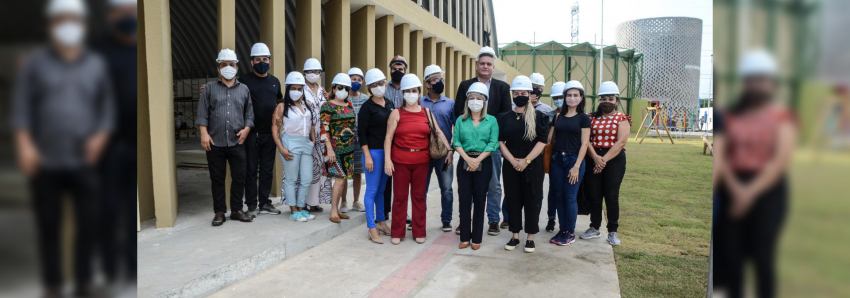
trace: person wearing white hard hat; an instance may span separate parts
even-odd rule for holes
[[[607,214],[608,243],[612,245],[620,245],[621,241],[617,234],[619,214],[619,191],[626,169],[626,161],[625,146],[628,140],[632,118],[628,115],[616,110],[619,103],[619,87],[613,82],[607,81],[600,84],[599,93],[599,103],[596,109],[591,115],[591,147],[588,151],[589,158],[586,165],[584,189],[590,204],[590,227],[581,235],[581,239],[588,239],[599,238],[601,234],[599,231],[601,223],[604,197]]]
[[[511,86],[513,101],[516,107],[511,111],[498,116],[500,149],[504,158],[504,162],[510,166],[503,169],[503,178],[505,182],[505,200],[508,210],[509,229],[513,235],[504,248],[512,252],[520,243],[519,232],[524,229],[528,236],[524,249],[527,253],[535,252],[534,236],[539,230],[538,221],[543,192],[544,169],[542,152],[547,142],[549,127],[548,117],[529,104],[529,96],[532,90],[531,80],[524,76],[517,76],[512,82]],[[526,220],[523,224],[523,214]]]
[[[61,265],[67,263],[62,253],[60,231],[64,226],[62,204],[67,194],[73,202],[75,231],[72,241],[76,243],[73,265],[76,294],[90,296],[93,290],[92,258],[94,241],[97,237],[99,209],[96,199],[102,192],[100,171],[94,170],[99,166],[108,166],[101,161],[106,145],[116,130],[116,105],[111,77],[107,62],[102,56],[85,46],[86,20],[86,8],[82,0],[54,0],[48,2],[47,11],[49,43],[39,46],[27,54],[19,69],[14,63],[8,66],[18,71],[12,87],[11,111],[3,111],[11,116],[11,129],[15,134],[18,164],[29,183],[35,219],[38,229],[41,275],[46,297],[60,297],[63,283]],[[122,231],[126,232],[127,224],[121,224]]]
[[[743,297],[748,290],[745,283],[746,263],[752,261],[757,281],[755,287],[759,297],[777,297],[775,269],[776,249],[787,214],[789,202],[789,182],[786,174],[794,152],[798,132],[796,116],[792,110],[776,101],[780,80],[778,65],[773,55],[765,50],[753,50],[743,54],[738,69],[742,83],[737,100],[718,122],[720,114],[715,108],[715,125],[714,144],[716,183],[717,206],[714,220],[718,245],[715,250],[720,261],[715,263],[716,276],[715,287],[717,292],[723,291],[730,297]]]
[[[407,74],[402,78],[400,87],[404,94],[404,106],[392,111],[389,117],[384,147],[385,158],[384,163],[384,169],[387,175],[395,177],[393,185],[394,196],[391,231],[392,243],[397,245],[405,236],[406,217],[408,201],[408,194],[412,203],[412,233],[416,242],[420,244],[425,242],[426,232],[425,228],[426,214],[426,184],[428,169],[430,162],[430,142],[431,126],[436,126],[436,121],[430,111],[419,104],[421,97],[422,85],[418,77],[414,74]],[[444,135],[439,128],[432,131],[446,149],[450,147]]]
[[[591,119],[584,111],[586,101],[583,87],[578,81],[570,81],[564,85],[561,95],[566,99],[566,105],[554,119],[548,134],[549,143],[553,145],[552,154],[543,158],[551,158],[549,177],[550,189],[550,202],[549,211],[557,211],[559,220],[559,231],[549,242],[561,246],[566,246],[576,241],[575,224],[578,212],[577,196],[580,185],[585,172],[585,157],[590,138]],[[551,216],[548,223],[553,224]]]
[[[529,97],[530,103],[534,106],[536,110],[542,112],[549,117],[549,121],[551,122],[555,115],[555,110],[550,106],[546,104],[539,101],[543,93],[543,89],[545,86],[545,79],[543,75],[539,73],[532,73],[529,79],[531,80],[533,89]]]
[[[253,218],[243,212],[243,197],[245,184],[246,156],[244,143],[255,124],[250,91],[246,85],[238,81],[235,77],[238,71],[238,62],[235,52],[229,49],[222,49],[218,56],[219,80],[208,82],[199,97],[196,123],[200,127],[201,144],[206,153],[211,182],[215,216],[212,222],[212,226],[221,226],[225,220],[224,214],[226,210],[225,197],[225,184],[226,168],[229,163],[232,178],[230,198],[231,215],[230,219],[246,222],[251,222]]]
[[[333,178],[332,198],[330,216],[330,221],[337,223],[342,219],[349,219],[349,215],[339,212],[339,203],[347,185],[347,181],[353,174],[353,158],[355,143],[355,124],[356,116],[352,105],[348,99],[351,88],[351,79],[346,73],[340,73],[334,76],[331,87],[331,94],[329,100],[323,104],[320,110],[321,127],[319,141],[325,143],[326,153],[326,173],[329,178]]]
[[[463,81],[459,84],[455,101],[455,115],[461,115],[466,105],[466,94],[471,85],[475,82],[481,82],[488,88],[487,113],[495,117],[502,113],[510,111],[512,107],[510,86],[505,82],[492,77],[495,69],[496,53],[491,47],[482,47],[479,51],[475,65],[476,77],[468,80]],[[487,211],[489,227],[488,235],[494,236],[499,235],[501,229],[508,229],[508,215],[502,199],[502,187],[501,183],[502,161],[501,151],[497,150],[492,155],[494,170],[487,196]],[[500,226],[500,211],[504,220]]]
[[[318,204],[327,204],[331,203],[331,181],[327,176],[323,175],[325,164],[324,158],[327,149],[323,141],[316,141],[313,153],[313,177],[306,203],[308,212],[322,212],[323,208]],[[318,59],[310,58],[305,61],[303,71],[306,83],[304,90],[305,101],[312,110],[312,114],[314,118],[314,123],[316,138],[318,140],[321,127],[320,118],[320,109],[327,100],[328,93],[323,88],[319,82],[322,71],[322,66]]]
[[[365,84],[371,96],[363,105],[358,114],[358,138],[363,154],[362,162],[366,180],[366,190],[364,194],[364,200],[366,211],[366,221],[371,240],[376,243],[382,244],[379,233],[390,236],[391,230],[385,221],[388,216],[390,201],[390,197],[386,192],[391,190],[388,183],[389,176],[384,172],[384,144],[389,116],[395,107],[392,102],[384,98],[385,89],[387,84],[386,77],[380,69],[374,68],[367,71],[365,78]]]
[[[275,145],[282,160],[284,173],[281,194],[283,203],[290,206],[290,219],[299,222],[305,222],[309,219],[315,219],[315,215],[310,214],[306,209],[306,201],[313,175],[313,161],[312,154],[316,138],[314,132],[313,112],[304,99],[304,92],[306,81],[301,73],[294,71],[287,75],[285,83],[285,93],[282,99],[278,103],[274,112],[272,126],[272,133]]]
[[[363,167],[362,160],[363,152],[358,140],[356,129],[358,126],[358,119],[356,118],[355,123],[355,140],[353,160],[353,172],[352,176],[353,186],[353,201],[351,210],[365,212],[365,208],[359,199],[361,190]],[[348,101],[351,102],[355,115],[357,117],[362,106],[370,96],[360,92],[364,82],[365,76],[360,68],[353,67],[347,73],[351,81],[351,87],[349,94]],[[347,187],[343,192],[340,212],[347,213],[348,207],[346,200],[347,194]]]
[[[495,117],[486,113],[488,90],[484,83],[474,82],[467,91],[467,106],[464,110],[464,114],[456,119],[455,131],[453,144],[460,156],[460,160],[457,166],[458,185],[462,185],[458,191],[460,224],[458,228],[460,235],[460,241],[459,248],[463,249],[471,245],[473,250],[479,249],[482,241],[486,195],[489,187],[493,169],[490,155],[499,148],[499,127]]]
[[[255,120],[255,126],[246,139],[245,148],[247,161],[246,176],[245,200],[248,207],[247,214],[252,217],[257,217],[258,213],[269,214],[280,214],[281,212],[273,206],[272,202],[269,198],[272,184],[275,158],[275,144],[272,132],[272,119],[277,104],[284,97],[282,91],[280,80],[276,77],[268,73],[270,68],[271,58],[270,50],[265,43],[255,43],[252,47],[250,54],[251,58],[252,72],[239,76],[238,81],[247,86],[250,91]]]
[[[390,67],[390,81],[385,92],[384,97],[392,101],[395,106],[399,107],[403,106],[403,93],[401,87],[401,80],[406,73],[408,66],[406,59],[403,56],[397,55],[391,59],[389,67]]]
[[[548,206],[547,211],[548,221],[545,230],[548,232],[554,232],[556,213],[556,202],[553,195],[554,191],[554,186],[551,182],[549,185],[549,191],[547,197]],[[551,88],[550,95],[553,100],[553,104],[556,106],[555,113],[556,115],[560,113],[564,102],[564,94],[563,94],[565,83],[560,81],[553,84]],[[550,144],[552,144],[550,139]]]
[[[430,65],[425,68],[424,74],[425,80],[424,84],[429,93],[420,100],[420,105],[430,110],[436,120],[437,126],[449,141],[452,139],[452,128],[456,120],[454,109],[454,101],[443,95],[445,83],[443,77],[444,73],[438,65]],[[447,232],[452,230],[451,224],[454,194],[452,189],[453,177],[453,173],[450,166],[453,158],[453,151],[444,158],[436,159],[431,159],[427,177],[426,189],[430,188],[431,175],[432,171],[436,173],[438,183],[440,187],[441,201],[441,210],[442,231]]]

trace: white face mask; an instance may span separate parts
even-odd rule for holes
[[[62,44],[69,47],[73,46],[77,46],[83,42],[85,32],[82,25],[76,22],[71,21],[67,21],[60,24],[52,31],[53,37]]]
[[[226,80],[230,80],[234,78],[236,76],[237,72],[236,68],[229,66],[225,66],[225,67],[221,69],[221,74]]]
[[[484,105],[484,101],[482,100],[474,99],[468,101],[468,106],[472,112],[478,112],[482,110]]]
[[[403,97],[405,101],[408,105],[412,105],[419,102],[419,97],[418,93],[404,93]]]
[[[378,86],[380,87],[371,88],[370,90],[372,95],[376,97],[381,97],[383,96],[385,91],[385,87],[383,86]]]
[[[336,99],[337,98],[341,100],[345,100],[348,96],[348,91],[343,90],[339,90],[335,92]]]
[[[306,80],[311,83],[315,83],[319,80],[320,76],[317,74],[312,73],[308,73],[306,76]]]
[[[300,100],[303,94],[303,92],[302,91],[294,90],[290,90],[289,93],[290,97],[293,101],[297,101]]]

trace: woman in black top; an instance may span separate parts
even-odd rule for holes
[[[577,81],[570,81],[565,86],[563,94],[566,102],[558,115],[554,118],[552,127],[549,132],[549,141],[554,143],[552,155],[544,158],[551,158],[550,169],[550,186],[552,186],[553,198],[559,218],[560,231],[549,242],[561,246],[565,246],[575,242],[575,226],[578,210],[576,198],[585,169],[584,158],[589,144],[591,123],[590,118],[584,111],[585,101],[583,86]]]
[[[380,70],[374,68],[366,72],[366,83],[371,96],[362,106],[358,114],[358,137],[363,152],[362,161],[366,178],[366,188],[364,200],[370,239],[375,243],[383,244],[378,231],[390,236],[390,229],[386,222],[384,192],[388,177],[384,171],[384,145],[386,134],[388,118],[394,107],[392,101],[386,100],[383,96],[386,85],[386,78]]]
[[[504,167],[502,172],[504,181],[505,199],[508,209],[509,230],[513,233],[512,237],[505,247],[506,250],[514,250],[519,243],[519,232],[523,226],[522,217],[523,207],[525,214],[525,230],[528,235],[524,251],[530,253],[535,251],[534,236],[539,230],[538,222],[543,189],[544,172],[543,161],[541,154],[547,141],[549,126],[548,117],[528,104],[529,98],[529,93],[532,89],[530,80],[524,76],[518,76],[513,81],[511,85],[513,100],[516,105],[514,110],[498,115],[500,150],[504,158],[504,163],[511,167]]]

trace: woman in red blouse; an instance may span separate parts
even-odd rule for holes
[[[591,219],[590,227],[581,235],[582,239],[600,238],[600,230],[602,215],[602,204],[603,196],[607,207],[607,220],[608,242],[612,245],[620,245],[621,241],[617,235],[619,212],[619,192],[626,168],[625,146],[628,139],[632,120],[629,116],[616,110],[619,100],[619,88],[614,82],[608,81],[600,84],[599,97],[599,104],[595,112],[591,114],[591,135],[588,154],[584,185],[588,200],[591,205],[590,215]]]
[[[429,110],[419,105],[422,83],[415,74],[406,74],[401,81],[404,102],[403,106],[393,111],[389,116],[386,137],[384,145],[385,157],[385,171],[388,176],[393,176],[393,198],[391,231],[392,243],[396,245],[405,237],[405,231],[409,188],[412,205],[412,232],[416,242],[420,244],[425,243],[426,185],[429,165],[431,159],[429,153],[430,135],[429,118],[436,126],[436,122]],[[434,131],[446,147],[450,148],[449,144],[439,128]]]

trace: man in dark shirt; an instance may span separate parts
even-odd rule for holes
[[[266,214],[280,214],[281,212],[275,208],[269,198],[272,182],[275,158],[276,146],[271,132],[272,116],[278,101],[282,100],[281,84],[278,78],[268,73],[270,66],[270,49],[263,43],[257,43],[252,46],[251,55],[252,72],[242,76],[238,80],[249,88],[251,96],[253,111],[255,117],[254,128],[246,138],[245,147],[247,162],[246,175],[245,202],[248,207],[247,214],[252,217],[256,217],[258,212]],[[259,167],[259,187],[257,180]]]
[[[511,108],[512,100],[510,92],[510,86],[505,82],[497,79],[493,79],[492,75],[495,68],[495,51],[489,47],[483,47],[479,52],[476,65],[476,77],[462,82],[458,87],[457,96],[454,107],[456,115],[462,115],[464,107],[466,106],[466,93],[469,87],[475,82],[480,82],[485,84],[489,89],[489,98],[487,104],[488,108],[487,113],[496,117],[501,113],[508,112]],[[508,223],[507,212],[502,201],[502,193],[500,180],[502,164],[502,156],[498,149],[491,155],[494,166],[493,175],[487,195],[487,212],[489,225],[488,234],[494,236],[500,234],[499,225],[499,216],[500,208],[504,219],[501,226],[502,230],[508,228]]]
[[[218,64],[219,80],[213,81],[206,84],[199,98],[197,117],[196,122],[200,128],[201,144],[206,153],[211,182],[215,216],[212,222],[212,226],[220,226],[225,220],[226,205],[225,198],[225,191],[226,165],[230,164],[232,181],[231,185],[230,202],[231,212],[230,219],[249,222],[253,219],[243,212],[242,197],[244,190],[246,163],[245,149],[243,144],[254,125],[254,117],[251,96],[247,86],[239,82],[235,78],[238,68],[235,52],[229,49],[224,49],[220,52],[217,60]]]

